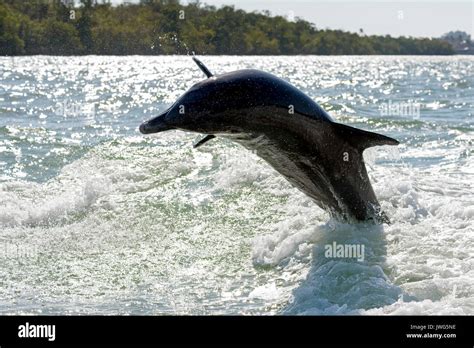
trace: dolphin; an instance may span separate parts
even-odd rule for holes
[[[229,139],[252,151],[267,162],[293,185],[302,191],[333,217],[344,222],[358,222],[389,223],[389,219],[382,211],[368,177],[363,157],[363,151],[367,148],[379,145],[399,145],[398,141],[387,136],[355,128],[336,122],[313,100],[288,82],[269,73],[252,69],[240,70],[215,76],[194,56],[194,60],[208,78],[195,84],[168,109],[161,114],[141,124],[139,129],[142,134],[156,133],[174,129],[207,134],[194,147],[198,147],[217,136]]]

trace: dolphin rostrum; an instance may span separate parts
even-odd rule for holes
[[[230,139],[253,151],[267,162],[291,183],[310,197],[322,208],[339,220],[354,222],[359,221],[388,222],[388,219],[382,211],[368,177],[363,157],[363,151],[367,148],[379,145],[398,145],[399,141],[383,135],[362,130],[334,122],[328,114],[309,97],[289,83],[269,73],[252,69],[236,71],[215,76],[205,67],[203,63],[194,57],[195,61],[208,78],[196,84],[177,100],[171,107],[161,114],[141,124],[140,133],[147,134],[176,129],[207,134],[204,138],[194,146],[198,147],[217,136]]]

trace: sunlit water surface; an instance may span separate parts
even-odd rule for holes
[[[474,117],[474,57],[200,57],[215,74],[246,68],[264,69],[289,81],[322,105],[337,121],[397,138],[401,143],[397,150],[389,147],[373,148],[364,152],[370,177],[377,195],[393,224],[380,226],[348,225],[336,222],[259,158],[229,140],[217,139],[196,150],[191,148],[198,135],[175,131],[143,137],[136,128],[144,120],[157,114],[204,76],[189,57],[40,57],[0,58],[0,314],[460,314],[474,314]],[[326,258],[325,245],[335,243],[364,245],[365,260]],[[390,103],[412,107],[402,115],[384,111]]]

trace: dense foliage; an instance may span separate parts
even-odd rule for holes
[[[177,0],[143,0],[138,4],[123,4],[118,6],[87,0],[81,0],[77,7],[73,1],[57,0],[0,0],[0,55],[24,55],[39,54],[62,55],[96,54],[111,55],[128,55],[132,54],[147,55],[194,53],[199,54],[277,55],[310,54],[326,55],[339,54],[359,55],[372,54],[454,54],[450,43],[439,40],[383,36],[368,36],[336,30],[318,30],[315,25],[301,19],[290,21],[281,16],[271,16],[269,12],[250,13],[227,6],[217,8],[197,3],[183,5]]]
[[[450,43],[456,53],[463,54],[474,54],[474,43],[471,39],[471,36],[465,32],[459,31],[452,31],[442,35],[441,39]]]

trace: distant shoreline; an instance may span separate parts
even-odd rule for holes
[[[254,54],[196,54],[195,57],[278,57],[282,56],[291,57],[455,57],[462,56],[469,57],[474,56],[474,54],[458,54],[454,53],[454,54],[379,54],[359,54],[355,55],[351,54],[328,54],[324,55],[314,54],[268,54],[270,55]],[[70,54],[66,55],[56,54],[34,54],[12,55],[4,55],[0,57],[7,58],[30,57],[104,57],[131,57],[135,56],[140,57],[191,57],[194,55],[178,54],[123,54],[119,55],[109,54],[92,54]]]
[[[83,0],[81,6],[65,5],[66,1],[2,0],[0,4],[0,16],[4,30],[0,35],[0,56],[47,55],[63,56],[100,55],[170,55],[195,53],[202,55],[237,55],[244,56],[308,55],[331,56],[354,55],[453,55],[457,53],[450,43],[440,39],[365,35],[362,30],[358,34],[339,30],[319,29],[315,25],[300,18],[290,20],[281,16],[271,16],[269,12],[246,12],[230,6],[216,7],[191,3],[183,6],[177,0],[161,1],[145,0],[138,4],[127,4],[115,6],[105,3],[95,3],[91,0]]]

